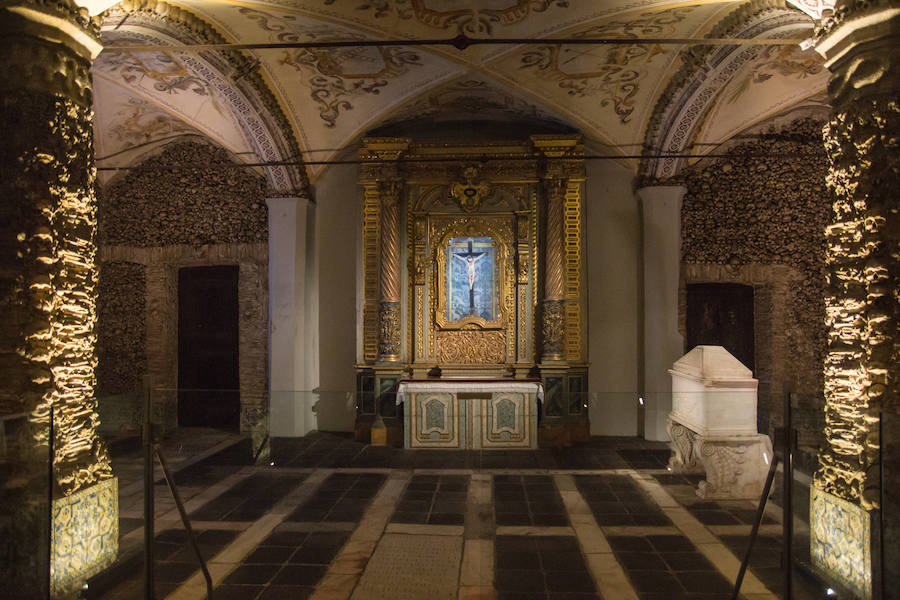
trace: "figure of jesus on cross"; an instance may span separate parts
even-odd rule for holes
[[[473,252],[473,241],[468,240],[468,252],[452,253],[453,256],[466,264],[468,271],[469,293],[469,315],[477,316],[474,300],[474,288],[476,272],[476,263],[486,256],[486,252]]]

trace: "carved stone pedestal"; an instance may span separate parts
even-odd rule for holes
[[[695,448],[706,474],[706,479],[700,482],[697,491],[698,496],[705,499],[758,499],[762,491],[772,456],[772,447],[770,438],[763,434],[743,436],[711,437],[696,436]]]
[[[705,473],[706,479],[700,483],[696,492],[699,497],[706,499],[758,499],[763,487],[773,452],[770,438],[763,434],[720,436],[705,436],[674,420],[670,416],[667,426],[671,440],[672,457],[669,462],[669,470],[675,473]]]
[[[686,474],[693,474],[705,472],[700,461],[695,443],[698,434],[687,427],[675,421],[669,417],[667,421],[667,430],[670,440],[670,445],[672,452],[667,468],[673,473]]]

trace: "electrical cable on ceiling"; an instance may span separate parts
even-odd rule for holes
[[[449,39],[411,40],[347,40],[304,42],[233,43],[164,45],[126,45],[105,47],[103,52],[139,52],[172,51],[198,52],[216,50],[320,49],[359,47],[428,46],[451,46],[459,50],[464,50],[472,46],[485,45],[670,45],[715,46],[747,45],[756,46],[796,46],[806,43],[808,39],[792,38],[536,38],[471,38],[462,34]]]
[[[274,161],[265,161],[249,163],[234,163],[186,162],[176,165],[161,165],[159,169],[186,169],[216,167],[221,168],[252,168],[329,165],[359,165],[436,163],[453,161],[459,158],[447,157],[376,160],[357,159],[306,161],[296,160]],[[736,155],[727,153],[693,154],[671,153],[659,153],[655,154],[611,155],[592,155],[561,157],[545,157],[541,156],[521,157],[491,157],[484,155],[480,159],[482,163],[502,161],[543,160],[548,162],[558,160],[616,160],[663,159],[667,158],[684,159],[730,158]],[[803,157],[803,153],[793,152],[789,153],[775,153],[741,154],[741,158],[768,157],[791,159]],[[97,167],[97,171],[117,171],[130,170],[137,167],[130,166],[126,167]],[[469,158],[467,162],[475,162],[477,158]]]

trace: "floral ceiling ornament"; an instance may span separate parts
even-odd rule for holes
[[[137,85],[146,78],[153,80],[153,89],[160,92],[166,92],[172,94],[188,91],[201,96],[212,96],[209,83],[203,79],[196,76],[169,52],[162,51],[154,53],[134,53],[130,52],[114,53],[104,55],[102,63],[103,69],[111,73],[117,73],[126,84]]]
[[[804,79],[809,76],[821,73],[824,67],[822,59],[813,51],[802,52],[799,48],[792,46],[768,46],[760,50],[757,59],[748,70],[745,76],[736,83],[734,90],[726,100],[730,104],[735,102],[755,84],[766,82],[776,75],[786,78]]]
[[[197,131],[185,122],[162,111],[143,99],[131,97],[121,109],[117,111],[109,127],[110,134],[119,142],[122,147],[135,146],[171,136]]]
[[[458,33],[472,36],[492,34],[495,25],[507,26],[520,22],[534,13],[542,13],[553,7],[566,8],[570,5],[567,0],[490,0],[481,3],[488,7],[441,8],[441,5],[454,4],[437,0],[360,0],[355,9],[362,11],[371,11],[374,18],[383,18],[393,14],[404,21],[414,19],[424,25],[439,29],[457,28]],[[324,0],[324,5],[333,5],[336,0]]]
[[[581,98],[599,96],[601,107],[611,105],[622,123],[628,123],[635,108],[635,97],[639,90],[640,81],[646,74],[646,67],[655,56],[669,53],[659,45],[622,44],[603,48],[597,47],[553,45],[540,46],[523,54],[521,58],[520,69],[534,69],[557,82],[560,88],[566,90],[569,95]],[[627,22],[614,21],[587,29],[575,34],[575,38],[593,37],[630,39],[658,36],[665,33],[675,33],[675,25],[685,19],[695,7],[682,7],[655,13],[643,13],[636,20]]]
[[[347,47],[330,49],[312,48],[298,48],[284,51],[280,64],[291,67],[299,72],[311,74],[308,80],[311,98],[318,104],[320,117],[328,128],[334,128],[342,112],[353,109],[352,98],[367,94],[377,95],[388,82],[408,72],[409,66],[421,66],[421,55],[407,48],[399,47]],[[365,40],[362,36],[333,30],[322,26],[311,27],[298,24],[294,16],[277,17],[255,9],[240,7],[239,12],[256,22],[264,30],[272,33],[277,42]]]

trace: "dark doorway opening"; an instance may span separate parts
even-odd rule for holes
[[[686,352],[698,345],[721,345],[743,364],[755,373],[754,316],[754,298],[752,285],[705,283],[703,284],[687,284],[686,348]]]
[[[238,266],[191,267],[180,269],[178,286],[179,308],[178,352],[178,416],[180,426],[202,426],[238,431],[240,426],[239,359],[238,336]]]

